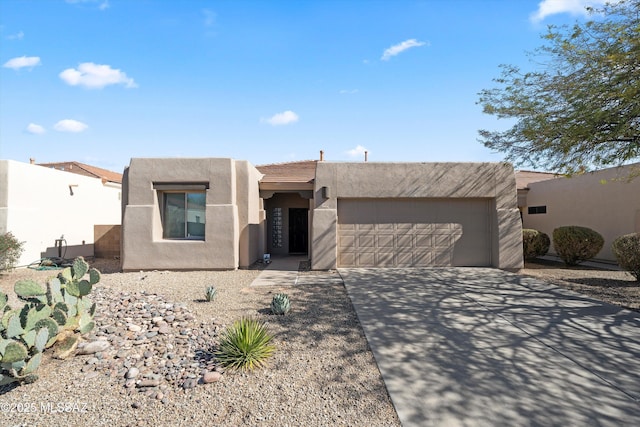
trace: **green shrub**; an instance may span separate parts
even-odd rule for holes
[[[548,235],[540,231],[532,229],[523,229],[523,255],[526,260],[533,259],[537,257],[545,255],[548,251],[550,246],[550,240]]]
[[[637,281],[640,281],[640,234],[636,233],[632,233],[618,237],[613,241],[611,249],[617,260],[620,267],[630,272],[635,277]]]
[[[565,226],[554,229],[553,234],[553,244],[557,254],[567,265],[576,265],[581,262],[595,257],[602,248],[604,244],[604,239],[599,233],[587,227],[573,226]]]
[[[24,250],[23,246],[24,242],[19,242],[11,232],[7,232],[7,233],[0,235],[0,271],[11,270],[15,267],[21,256]]]
[[[265,324],[257,320],[249,318],[242,318],[225,331],[221,339],[218,351],[216,352],[216,356],[219,362],[224,366],[236,369],[245,370],[250,370],[264,365],[267,358],[271,356],[275,348],[271,343],[272,337],[268,331]]]

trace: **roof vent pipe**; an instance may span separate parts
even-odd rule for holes
[[[31,158],[29,159],[30,163],[31,164],[35,164],[35,158]]]
[[[322,150],[320,150],[320,161],[323,161],[324,159],[324,151]]]
[[[368,151],[364,151],[364,161],[367,162],[368,160]]]

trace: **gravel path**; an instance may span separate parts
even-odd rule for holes
[[[103,348],[98,352],[60,361],[46,357],[38,372],[41,378],[34,383],[0,391],[0,426],[57,426],[80,425],[141,426],[244,426],[316,426],[341,425],[398,426],[399,422],[344,287],[329,283],[260,288],[248,286],[258,274],[257,270],[181,272],[154,271],[150,272],[119,273],[115,263],[97,259],[94,265],[103,272],[103,278],[90,295],[98,305],[97,327],[88,341],[97,341]],[[221,330],[242,316],[252,316],[268,322],[277,350],[266,368],[247,373],[222,370],[211,356]],[[8,294],[14,307],[18,306],[13,293],[13,283],[22,278],[31,277],[42,283],[57,272],[22,269],[0,276],[0,290]],[[292,311],[286,316],[271,316],[269,306],[273,294],[281,291],[291,295]],[[204,288],[213,284],[219,291],[214,302],[204,302]]]

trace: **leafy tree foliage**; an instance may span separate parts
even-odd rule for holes
[[[515,119],[516,123],[505,131],[480,130],[480,141],[487,147],[507,154],[507,159],[519,165],[527,164],[570,174],[605,166],[621,164],[640,157],[640,0],[624,0],[614,4],[608,4],[597,10],[589,8],[590,18],[587,22],[562,27],[550,26],[543,38],[545,43],[530,54],[535,71],[524,72],[516,66],[502,65],[502,75],[494,80],[500,87],[480,91],[479,102],[485,113],[501,118]]]

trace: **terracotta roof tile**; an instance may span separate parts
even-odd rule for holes
[[[517,189],[526,189],[530,183],[532,183],[557,178],[560,176],[558,174],[546,172],[526,171],[516,171],[515,175],[516,179]]]
[[[263,165],[259,165],[255,167],[265,176],[261,180],[261,182],[278,183],[293,183],[291,182],[308,183],[313,182],[315,178],[316,160],[305,160],[307,161],[288,162]]]
[[[91,177],[99,178],[104,181],[122,184],[122,174],[97,167],[74,161],[68,162],[38,163],[39,166],[52,168]]]

